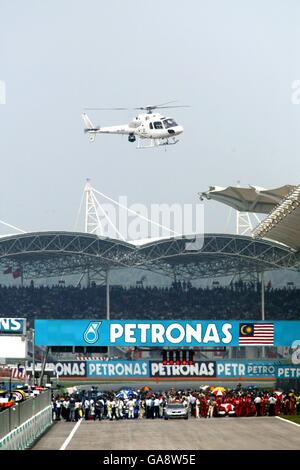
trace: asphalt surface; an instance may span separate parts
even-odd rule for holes
[[[141,419],[118,421],[109,421],[95,422],[82,420],[74,434],[74,428],[77,423],[58,422],[54,424],[50,430],[36,443],[32,450],[46,450],[59,449],[65,444],[66,450],[191,450],[273,450],[300,450],[300,427],[283,420],[273,417],[228,418],[196,419],[190,417],[188,421],[182,420],[163,420],[159,419],[151,420]],[[73,430],[71,439],[67,438]]]

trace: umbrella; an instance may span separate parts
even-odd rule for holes
[[[152,390],[152,388],[146,385],[142,387],[141,391],[143,392],[147,392]]]
[[[281,400],[282,400],[283,392],[279,390],[274,390],[273,394],[274,394]]]
[[[224,394],[225,393],[220,390],[215,389],[215,391],[214,389],[211,393],[215,395],[216,396],[223,396]]]
[[[126,387],[122,389],[116,394],[117,399],[118,398],[127,399],[134,396],[137,396],[137,393],[133,390],[127,387]]]
[[[211,387],[209,385],[205,385],[203,386],[198,387],[201,388],[199,389],[205,391],[209,389]]]
[[[220,390],[221,392],[225,392],[227,390],[223,387],[219,386],[220,387],[215,387],[213,390],[213,392]]]

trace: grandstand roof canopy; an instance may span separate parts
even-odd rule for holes
[[[300,250],[300,185],[292,190],[271,212],[261,223],[254,232],[254,236],[258,238],[266,237],[269,239],[275,240],[285,244],[297,250]]]
[[[199,193],[201,199],[211,199],[225,204],[239,211],[245,212],[268,213],[292,190],[297,186],[294,185],[287,185],[272,189],[266,189],[255,186],[251,186],[244,188],[240,187],[228,186],[227,188],[215,186],[210,187],[208,191]]]
[[[97,235],[75,232],[34,232],[0,238],[0,268],[2,272],[9,267],[15,268],[21,265],[24,279],[30,279],[65,276],[89,271],[91,275],[102,274],[109,269],[130,267],[141,268],[171,276],[177,275],[182,278],[191,279],[216,276],[222,276],[284,268],[300,268],[300,258],[295,251],[275,242],[264,240],[254,240],[253,238],[239,235],[217,234],[206,234],[195,239],[195,235],[189,237],[162,239],[148,242],[139,246],[123,241],[99,237]]]

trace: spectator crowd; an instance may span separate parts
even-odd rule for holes
[[[112,319],[153,319],[157,318],[164,319],[261,319],[261,293],[259,284],[239,282],[226,286],[214,286],[210,288],[193,287],[190,283],[176,282],[170,287],[134,287],[110,286],[110,306]],[[105,286],[99,286],[93,285],[87,288],[68,286],[36,287],[32,285],[28,287],[12,287],[0,286],[0,317],[26,317],[32,320],[36,318],[70,318],[74,319],[89,318],[106,318],[106,300]],[[296,320],[300,318],[300,288],[272,288],[269,282],[265,290],[265,308],[266,318],[273,319]]]

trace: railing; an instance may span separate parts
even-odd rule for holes
[[[34,398],[30,398],[23,402],[17,403],[8,409],[4,411],[0,412],[0,439],[2,438],[40,412],[51,405],[51,390],[47,390]]]

